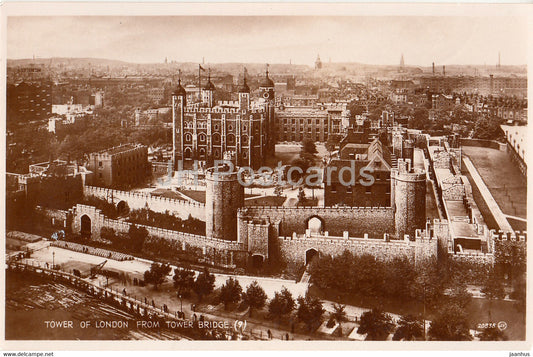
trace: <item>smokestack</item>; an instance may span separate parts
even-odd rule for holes
[[[445,69],[445,65],[443,65],[443,75],[445,75],[446,74]]]
[[[435,64],[433,61],[432,66],[432,73],[434,76],[435,72]]]

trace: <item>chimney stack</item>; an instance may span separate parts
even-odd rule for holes
[[[445,66],[444,64],[443,66],[443,75],[445,76],[446,75]]]
[[[435,64],[433,61],[432,66],[432,72],[434,76],[435,73]]]

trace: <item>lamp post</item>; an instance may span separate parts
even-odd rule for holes
[[[52,252],[53,260],[52,269],[55,270],[55,252]]]

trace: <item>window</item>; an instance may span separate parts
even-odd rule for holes
[[[192,135],[189,133],[188,132],[185,136],[185,142],[191,142],[192,140]]]
[[[99,161],[99,167],[102,167],[103,165],[102,161]]]
[[[347,186],[347,193],[351,193],[350,194],[354,191],[353,190],[352,186]]]
[[[332,184],[331,187],[331,191],[332,193],[336,193],[337,191],[337,189],[336,184]]]
[[[233,131],[233,125],[229,124],[227,128],[228,128],[228,131]]]
[[[214,124],[213,128],[214,128],[215,131],[218,131],[219,129],[219,125],[218,124]]]
[[[200,134],[198,137],[200,142],[205,142],[206,140],[206,135],[204,134]]]
[[[367,186],[366,189],[365,193],[367,194],[371,194],[372,192],[372,188],[371,186]]]

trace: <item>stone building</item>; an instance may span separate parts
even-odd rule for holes
[[[34,83],[22,82],[16,85],[8,85],[7,88],[6,114],[8,122],[23,122],[47,119],[52,113],[52,82],[44,81],[41,83]]]
[[[342,157],[331,160],[326,167],[326,171],[332,169],[331,182],[326,182],[324,186],[324,198],[326,206],[334,206],[338,205],[342,206],[369,207],[385,207],[390,206],[391,186],[391,173],[392,165],[391,154],[388,148],[384,146],[378,139],[374,139],[369,145],[363,144],[359,146],[367,146],[365,151],[358,153],[348,153],[344,149]],[[340,172],[342,172],[343,182],[340,181]],[[374,182],[369,185],[371,176]]]
[[[327,141],[329,135],[340,135],[344,133],[349,121],[349,112],[345,103],[319,103],[309,106],[292,106],[280,105],[276,110],[276,114],[278,133],[277,135],[278,141],[301,141],[305,138],[322,142]]]
[[[236,165],[257,168],[262,166],[265,158],[274,154],[275,139],[274,134],[275,130],[274,105],[275,101],[274,84],[267,72],[259,87],[261,99],[251,100],[250,91],[245,79],[238,92],[238,101],[220,101],[216,104],[214,96],[216,89],[209,77],[206,86],[200,90],[199,100],[189,102],[196,97],[190,95],[181,85],[181,80],[172,96],[173,120],[173,157],[174,167],[178,168],[178,162],[182,160],[184,168],[190,168],[196,160],[203,166],[208,167],[213,165],[214,161],[223,159],[226,155],[232,157]]]
[[[94,186],[114,188],[130,188],[143,183],[150,177],[151,169],[148,160],[148,154],[147,147],[142,145],[125,144],[98,152],[89,154],[88,169],[94,172]]]

